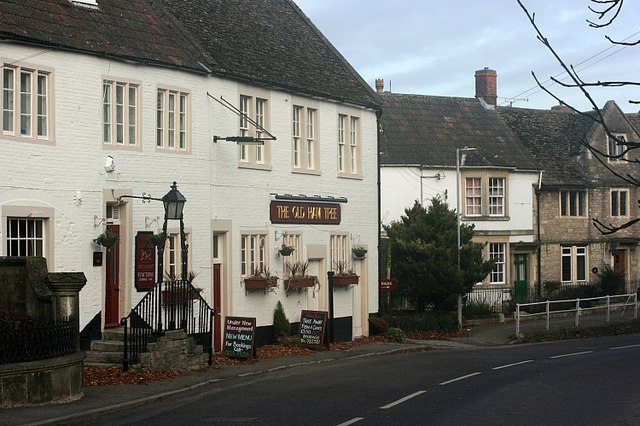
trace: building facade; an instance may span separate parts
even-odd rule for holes
[[[84,271],[88,281],[80,295],[80,324],[87,333],[117,324],[146,293],[138,286],[136,237],[161,232],[164,213],[162,202],[139,197],[162,198],[174,180],[187,200],[184,212],[189,271],[204,298],[218,310],[217,315],[256,317],[259,343],[269,341],[275,305],[280,300],[290,321],[297,323],[301,310],[328,310],[327,272],[335,269],[337,260],[348,261],[360,278],[358,284],[334,292],[337,338],[345,340],[368,333],[368,315],[377,311],[377,260],[377,192],[377,97],[293,2],[286,0],[268,2],[179,1],[48,0],[26,5],[19,1],[3,2],[0,8],[6,18],[0,24],[3,83],[1,153],[5,159],[0,186],[0,256],[45,256],[49,270]],[[179,274],[181,259],[179,223],[169,220],[164,262],[166,275]],[[315,287],[303,290],[285,289],[287,261],[308,262],[309,273],[318,277]],[[268,270],[280,278],[278,287],[264,292],[247,290],[243,281],[256,269]],[[118,243],[107,249],[93,242],[106,229],[119,235]],[[351,247],[364,245],[369,253],[362,261],[351,258]],[[283,245],[293,246],[295,255],[286,258],[277,251]],[[298,214],[277,215],[278,208]],[[214,330],[219,348],[221,329]]]

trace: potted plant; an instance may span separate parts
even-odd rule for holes
[[[271,289],[277,287],[278,277],[270,273],[270,269],[268,267],[260,266],[261,267],[256,266],[253,271],[251,275],[244,278],[245,289],[249,290],[262,289]]]
[[[186,277],[176,276],[176,274],[168,273],[164,274],[166,280],[162,289],[162,298],[164,303],[182,303],[191,300],[196,300],[200,298],[200,294],[203,289],[193,286],[193,280],[196,278],[197,274],[192,271],[188,272]]]
[[[309,265],[308,261],[303,262],[299,261],[291,262],[286,263],[286,267],[288,278],[284,281],[286,290],[310,288],[308,287],[314,287],[318,280],[316,276],[307,275]]]
[[[293,246],[288,246],[283,243],[281,247],[278,251],[280,255],[285,257],[291,255],[295,249]]]
[[[359,259],[360,259],[364,258],[368,250],[361,246],[356,246],[352,248],[352,253],[354,258]]]
[[[117,243],[119,239],[119,235],[117,233],[109,231],[110,230],[106,230],[97,237],[97,238],[93,240],[95,244],[101,245],[105,247],[111,247]]]
[[[335,273],[333,278],[333,282],[334,286],[344,286],[358,284],[359,282],[359,277],[351,267],[349,261],[339,260],[334,262],[335,269]]]

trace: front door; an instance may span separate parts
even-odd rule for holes
[[[528,255],[524,254],[515,254],[514,259],[515,272],[514,289],[514,298],[517,300],[524,300],[527,298],[528,280]]]
[[[213,265],[213,298],[214,320],[213,328],[214,350],[217,353],[222,351],[222,333],[221,310],[221,264],[218,263]]]
[[[626,274],[626,250],[622,249],[614,250],[613,257],[613,269],[617,272],[622,274]]]
[[[105,301],[105,327],[114,327],[119,326],[120,317],[119,308],[119,241],[112,246],[106,248],[106,278]],[[114,233],[119,234],[120,225],[107,225],[107,230]]]

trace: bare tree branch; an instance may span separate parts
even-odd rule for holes
[[[623,4],[623,0],[591,0],[591,2],[596,4],[603,5],[610,5],[601,11],[599,11],[589,5],[589,10],[598,15],[598,19],[602,19],[610,12],[615,9],[614,14],[609,19],[606,23],[599,24],[588,20],[589,26],[593,28],[602,28],[611,25],[615,20],[620,12]]]

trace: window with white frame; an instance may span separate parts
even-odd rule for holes
[[[627,141],[625,135],[619,134],[614,135],[615,137],[607,136],[608,144],[608,161],[613,162],[620,161],[626,158],[625,151],[626,147],[627,146],[623,144]]]
[[[611,191],[611,216],[614,217],[627,216],[627,211],[628,189],[616,189]]]
[[[359,117],[343,114],[338,114],[338,129],[337,166],[339,175],[346,176],[357,176],[361,174],[361,153],[362,149],[361,145],[360,126],[360,122]]]
[[[489,257],[493,262],[493,266],[492,270],[490,274],[490,284],[505,284],[505,257],[506,243],[489,243]]]
[[[478,177],[471,177],[465,179],[465,196],[466,216],[482,216],[482,179]]]
[[[269,268],[266,252],[267,234],[241,234],[241,274],[244,276],[248,276],[252,275],[257,271],[265,271]]]
[[[505,185],[506,179],[501,177],[489,177],[489,216],[505,216]]]
[[[7,235],[6,239],[7,247],[6,255],[11,257],[18,256],[45,256],[45,233],[44,229],[45,225],[45,220],[40,218],[25,218],[9,217],[7,220]]]
[[[566,283],[581,284],[585,282],[587,277],[587,246],[561,246],[561,282]]]
[[[317,125],[317,110],[310,108],[297,105],[293,105],[292,127],[293,140],[292,153],[293,157],[292,159],[293,169],[296,171],[313,171],[318,169],[318,147],[316,131]]]
[[[345,265],[349,264],[350,255],[349,240],[348,235],[331,235],[330,240],[331,269],[335,270],[340,262]]]
[[[163,89],[158,89],[156,103],[156,147],[163,149],[182,151],[188,150],[189,144],[190,115],[189,113],[190,97],[189,93],[175,90]]]
[[[302,261],[303,257],[302,248],[302,236],[299,234],[291,234],[287,233],[283,235],[282,240],[282,244],[289,247],[291,247],[295,250],[287,257],[286,262],[292,264],[296,262]]]
[[[560,191],[560,212],[561,216],[571,216],[582,217],[586,216],[586,200],[587,196],[586,191],[580,190],[566,190],[564,191]]]
[[[259,127],[255,127],[248,118],[252,120],[260,127],[267,129],[268,119],[268,102],[264,98],[241,95],[239,101],[239,108],[240,113],[239,122],[239,132],[241,137],[247,137],[264,138],[265,134]],[[248,144],[238,143],[238,157],[241,164],[263,166],[269,164],[268,151],[268,140],[261,144]]]
[[[102,111],[103,131],[103,143],[108,144],[122,146],[138,146],[139,120],[139,85],[127,82],[104,80],[102,97],[103,103]]]
[[[49,140],[51,120],[50,107],[50,73],[34,69],[4,65],[2,69],[3,92],[2,97],[2,130],[4,135],[44,140]]]
[[[167,239],[165,243],[164,254],[164,270],[165,278],[172,279],[182,279],[187,277],[181,277],[182,273],[182,255],[181,238],[180,234],[176,232],[177,233],[167,233]],[[189,234],[185,235],[187,245],[188,244]]]

